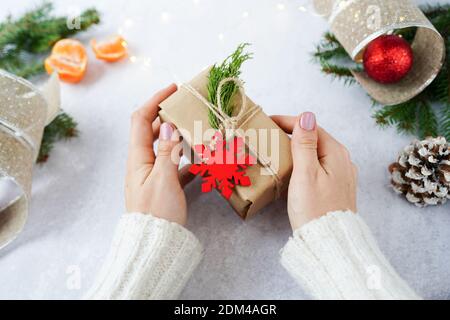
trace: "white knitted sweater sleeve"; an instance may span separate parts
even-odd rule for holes
[[[84,299],[175,299],[180,293],[201,259],[202,255],[202,248],[196,237],[189,231],[178,224],[139,213],[131,213],[122,216],[115,233],[110,251],[102,268],[93,285],[86,295]]]
[[[420,299],[418,295],[402,280],[381,252],[367,225],[359,216],[351,212],[338,211],[329,213],[325,216],[311,222],[296,231],[281,252],[281,263],[288,271],[313,298],[320,299]]]

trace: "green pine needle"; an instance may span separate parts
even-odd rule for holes
[[[17,52],[24,51],[31,53],[44,53],[48,52],[56,41],[70,36],[87,29],[93,25],[100,22],[99,13],[94,9],[90,9],[83,12],[80,16],[80,28],[69,29],[67,25],[67,17],[53,17],[51,13],[53,9],[53,5],[49,2],[45,2],[33,10],[26,13],[15,21],[10,15],[5,22],[0,24],[0,49],[4,53],[10,50]]]
[[[69,139],[78,135],[78,132],[76,128],[77,124],[72,117],[67,114],[63,112],[56,117],[45,129],[37,162],[44,162],[47,160],[55,142],[60,140]]]
[[[9,16],[4,22],[0,23],[0,68],[24,78],[29,78],[41,74],[45,72],[44,63],[45,56],[50,52],[54,43],[61,39],[69,37],[87,29],[100,22],[99,13],[94,9],[90,9],[83,12],[80,16],[80,28],[76,29],[70,29],[67,25],[67,17],[62,16],[56,17],[52,16],[53,5],[49,2],[44,2],[33,10],[27,12],[16,20]],[[45,129],[38,158],[38,162],[44,162],[48,157],[50,152],[57,141],[77,136],[76,123],[67,113],[62,113],[51,123]]]
[[[376,123],[381,126],[395,126],[399,132],[413,134],[420,138],[441,135],[450,140],[450,56],[447,60],[433,83],[418,96],[404,103],[392,106],[379,106],[377,102],[373,101],[374,105],[377,106],[374,116]],[[357,83],[351,71],[362,71],[362,65],[356,65],[348,55],[333,34],[327,32],[313,55],[324,73],[341,80],[346,84],[353,84]],[[450,5],[435,5],[422,7],[423,11],[443,37],[445,41],[447,52],[450,52]],[[415,35],[415,28],[405,28],[395,32],[411,42]]]
[[[440,116],[441,120],[442,119],[440,123],[440,133],[441,131],[449,142],[450,140],[450,103],[447,103],[444,107]]]
[[[383,127],[388,126],[397,126],[399,132],[406,133],[414,133],[416,129],[416,124],[417,116],[416,107],[413,103],[407,102],[400,104],[391,106],[387,106],[375,112],[374,117],[378,125]]]
[[[436,116],[429,103],[424,101],[419,107],[418,112],[418,126],[417,130],[420,138],[424,138],[432,136],[435,137],[437,136],[438,128],[438,124]]]
[[[207,87],[208,95],[208,99],[212,104],[217,106],[217,92],[219,84],[223,79],[231,77],[234,78],[238,78],[241,74],[241,67],[244,62],[252,58],[252,54],[243,52],[249,44],[245,43],[238,46],[236,50],[219,65],[215,64],[211,69],[208,78],[208,83]],[[232,99],[238,88],[234,83],[229,82],[223,85],[221,95],[220,93],[222,108],[223,106],[224,111],[228,116],[232,116],[235,107],[231,103]],[[208,118],[209,116],[209,122],[212,128],[218,129],[220,126],[220,121],[212,111],[209,111]]]
[[[356,83],[356,81],[352,73],[352,70],[346,67],[344,67],[330,63],[325,60],[321,61],[322,72],[331,76],[336,79],[343,80],[345,85],[350,85]]]

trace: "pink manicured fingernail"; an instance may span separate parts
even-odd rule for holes
[[[305,130],[307,131],[311,131],[315,129],[316,123],[316,118],[314,113],[310,112],[307,112],[303,113],[300,119],[300,127]]]
[[[170,140],[174,131],[172,126],[168,123],[162,123],[160,127],[160,131],[159,138],[161,140]]]

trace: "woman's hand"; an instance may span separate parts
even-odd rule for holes
[[[294,231],[312,220],[320,217],[331,211],[346,210],[356,211],[357,168],[351,161],[348,150],[324,130],[317,126],[315,115],[310,112],[304,112],[300,117],[280,116],[272,116],[273,120],[285,131],[292,134],[293,171],[288,189],[288,211],[291,224]]]
[[[131,127],[131,135],[127,167],[126,188],[126,206],[127,212],[149,213],[156,217],[183,225],[186,223],[187,215],[186,199],[182,188],[190,179],[188,171],[184,168],[178,174],[179,154],[172,156],[172,151],[179,142],[179,135],[173,126],[168,123],[160,124],[158,116],[159,104],[167,98],[177,90],[177,86],[173,84],[154,95],[143,107],[133,113]],[[154,137],[159,135],[158,151],[156,157],[153,149]]]

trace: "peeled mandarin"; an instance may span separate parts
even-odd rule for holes
[[[66,82],[77,83],[84,77],[87,65],[87,53],[82,43],[73,39],[63,39],[55,43],[50,56],[45,61],[45,69],[50,74],[56,72],[61,80]]]
[[[91,40],[91,46],[97,58],[109,62],[113,62],[117,61],[121,59],[127,55],[127,43],[122,36],[116,35],[117,36],[112,36],[107,39],[103,41],[98,42],[94,39]]]

